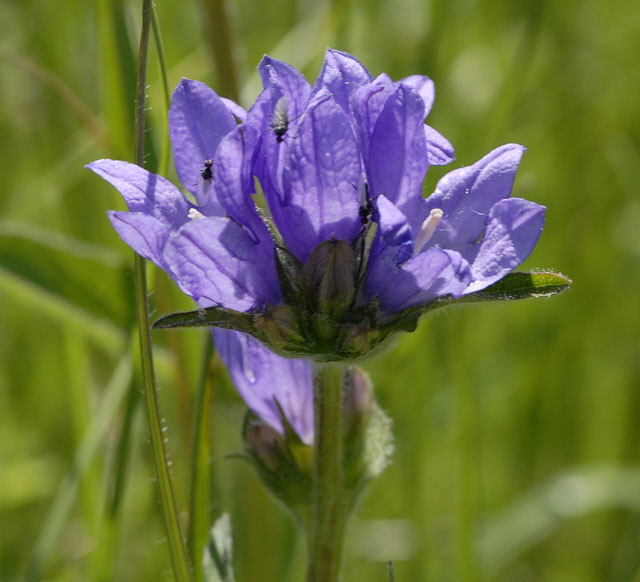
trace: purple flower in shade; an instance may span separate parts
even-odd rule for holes
[[[232,380],[241,396],[255,415],[282,434],[285,432],[282,420],[282,415],[294,430],[302,442],[310,445],[313,440],[313,384],[311,367],[308,361],[300,359],[289,359],[278,356],[266,348],[259,342],[246,334],[217,328],[214,332],[215,347],[228,368]]]
[[[412,330],[424,311],[482,291],[503,278],[531,253],[543,227],[544,207],[510,195],[523,147],[512,144],[495,149],[472,166],[456,169],[441,179],[432,195],[424,199],[421,188],[429,166],[445,164],[454,159],[450,142],[424,122],[435,97],[432,80],[414,75],[396,83],[384,74],[374,78],[352,55],[328,50],[320,75],[312,87],[295,68],[266,56],[258,67],[265,88],[247,112],[198,81],[183,80],[173,94],[169,117],[170,134],[177,174],[189,196],[160,176],[123,161],[99,160],[87,166],[117,188],[126,200],[129,212],[109,212],[113,227],[131,247],[166,271],[182,290],[198,303],[200,311],[166,316],[156,326],[208,325],[243,332],[262,342],[228,332],[217,334],[219,349],[250,408],[274,427],[282,429],[276,400],[303,441],[311,439],[309,364],[279,359],[260,344],[283,356],[323,361],[355,359],[371,351],[394,332]]]

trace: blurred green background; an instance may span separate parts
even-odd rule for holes
[[[217,3],[157,1],[171,88],[184,76],[199,79],[248,106],[259,90],[255,67],[264,52],[290,62],[314,80],[327,45],[353,53],[376,75],[384,71],[396,79],[419,72],[435,80],[437,97],[429,122],[451,140],[458,156],[452,167],[471,164],[491,149],[510,140],[528,146],[516,184],[517,194],[548,206],[546,229],[526,268],[552,267],[574,278],[573,291],[548,300],[461,307],[429,318],[392,350],[368,365],[379,401],[395,422],[396,448],[393,465],[370,487],[351,524],[344,573],[346,581],[386,581],[386,560],[394,560],[397,581],[640,582],[640,328],[640,4],[634,1],[452,0],[448,2],[411,0],[228,2],[226,20]],[[131,160],[135,67],[142,3],[122,0],[3,0],[0,9],[0,578],[67,581],[138,581],[172,579],[135,367],[132,254],[111,229],[105,210],[124,207],[116,192],[82,167],[101,156]],[[217,364],[212,417],[214,515],[230,512],[234,530],[236,576],[239,581],[294,582],[304,577],[304,546],[285,510],[266,494],[246,463],[225,456],[242,448],[238,434],[244,407]],[[178,504],[187,507],[194,395],[203,351],[203,330],[154,332],[159,386]],[[155,49],[149,61],[148,167],[163,156],[166,110]],[[192,308],[163,275],[152,270],[151,306],[156,314]],[[445,170],[434,168],[426,179],[428,192]]]

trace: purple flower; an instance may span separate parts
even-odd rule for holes
[[[422,197],[423,182],[429,166],[446,164],[454,159],[450,142],[424,122],[435,98],[432,80],[418,75],[395,82],[384,74],[375,78],[352,56],[329,49],[318,80],[311,86],[295,68],[266,56],[258,66],[264,89],[248,112],[197,81],[183,80],[174,92],[169,115],[170,134],[177,174],[189,196],[165,179],[124,161],[99,160],[87,166],[117,188],[126,200],[129,212],[109,212],[113,227],[131,247],[166,271],[202,310],[166,317],[159,325],[209,325],[246,332],[281,355],[319,360],[355,359],[372,350],[393,333],[412,329],[424,310],[481,291],[504,277],[530,255],[543,227],[544,207],[509,195],[524,147],[512,144],[495,149],[472,166],[456,169],[441,179],[431,197]],[[282,363],[283,382],[275,390],[254,389],[270,373],[267,359],[276,358],[251,339],[220,332],[217,340],[234,380],[251,408],[275,428],[281,428],[276,399],[303,441],[311,437],[310,419],[300,410],[309,403],[308,387],[292,401],[296,377],[310,378],[307,363]]]
[[[216,328],[214,332],[215,347],[228,368],[232,380],[236,388],[253,413],[283,435],[282,414],[303,443],[311,444],[313,440],[313,381],[310,363],[306,360],[285,358],[278,356],[266,348],[260,343],[246,334]]]

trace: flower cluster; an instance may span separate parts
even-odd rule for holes
[[[274,428],[282,430],[281,411],[304,442],[312,440],[309,362],[283,359],[263,347],[289,357],[323,361],[359,358],[381,344],[390,334],[414,327],[421,313],[434,304],[481,291],[507,275],[530,254],[543,227],[544,207],[510,195],[523,147],[512,143],[495,149],[472,166],[455,169],[440,180],[430,197],[422,197],[423,182],[429,166],[451,163],[454,149],[443,136],[424,122],[435,98],[432,80],[418,75],[395,82],[384,74],[374,78],[353,56],[329,49],[316,84],[310,85],[295,68],[266,56],[258,66],[264,89],[248,112],[198,81],[183,80],[173,94],[169,117],[170,134],[177,174],[188,195],[162,177],[123,161],[99,160],[87,166],[117,188],[126,200],[129,212],[109,212],[113,227],[132,248],[167,272],[182,290],[199,304],[201,311],[172,321],[177,325],[211,325],[237,331],[216,332],[217,345],[248,405]]]

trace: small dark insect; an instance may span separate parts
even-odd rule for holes
[[[362,285],[369,259],[370,252],[377,232],[378,224],[372,221],[376,210],[370,197],[368,185],[364,182],[363,187],[364,200],[362,200],[358,211],[360,220],[362,226],[360,232],[356,237],[352,243],[356,255],[357,265],[356,281],[359,288]]]
[[[277,102],[274,109],[274,113],[272,121],[270,125],[276,136],[276,139],[278,143],[282,142],[287,131],[289,122],[288,111],[288,103],[285,97],[281,97]]]
[[[360,221],[363,226],[368,224],[372,220],[375,210],[373,206],[372,202],[369,196],[368,186],[365,183],[365,198],[364,202],[360,205],[359,209],[359,213]]]
[[[211,167],[212,169],[213,160],[211,159],[207,159],[204,163],[204,168],[201,172],[201,177],[205,180],[211,180],[212,178],[212,172]]]

